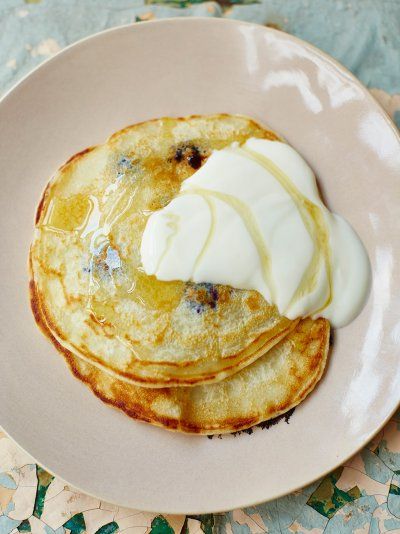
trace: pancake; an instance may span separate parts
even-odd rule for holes
[[[315,320],[305,319],[283,340],[267,353],[239,372],[220,382],[191,387],[149,388],[132,385],[117,379],[62,348],[64,355],[74,375],[83,382],[103,401],[122,410],[130,417],[171,430],[199,434],[220,434],[245,429],[286,412],[303,401],[315,387],[322,375],[326,365],[329,346],[329,323],[324,319]]]
[[[85,362],[127,383],[151,387],[188,386],[219,381],[250,364],[271,348],[296,327],[297,322],[284,318],[255,291],[239,290],[225,286],[176,282],[163,282],[145,274],[140,263],[140,247],[141,237],[149,214],[169,203],[179,190],[180,184],[200,167],[213,150],[254,137],[278,140],[277,135],[245,117],[224,115],[178,119],[164,118],[131,126],[115,134],[104,144],[79,153],[62,166],[45,190],[37,212],[35,233],[30,255],[32,298],[36,319],[59,345]]]

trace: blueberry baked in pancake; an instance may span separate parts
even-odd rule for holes
[[[329,322],[338,327],[350,321],[361,310],[368,286],[369,264],[361,242],[345,220],[329,212],[320,199],[314,177],[304,160],[277,135],[243,116],[217,115],[179,119],[165,118],[134,125],[112,135],[106,143],[79,153],[62,166],[46,188],[38,208],[34,236],[30,251],[31,303],[37,324],[66,358],[74,375],[84,382],[104,401],[125,411],[129,416],[174,430],[210,434],[238,430],[279,415],[301,402],[321,378],[329,349]],[[352,244],[350,257],[341,253],[343,243]]]

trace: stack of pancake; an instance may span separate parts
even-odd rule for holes
[[[224,115],[180,119],[164,118],[131,126],[113,135],[105,144],[91,148],[72,157],[56,174],[45,190],[38,208],[35,232],[30,254],[32,308],[37,323],[66,359],[75,376],[87,384],[97,396],[135,418],[173,430],[207,434],[237,431],[277,416],[300,403],[316,385],[325,367],[329,345],[329,324],[325,319],[291,321],[284,317],[257,292],[206,283],[163,282],[145,274],[140,261],[141,237],[149,215],[169,203],[178,193],[181,183],[201,166],[213,150],[253,137],[279,139],[276,135],[245,117]]]

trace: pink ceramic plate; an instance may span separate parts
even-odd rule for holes
[[[1,219],[1,293],[0,424],[22,446],[50,470],[85,491],[112,502],[141,509],[173,513],[210,512],[249,505],[285,494],[316,479],[351,456],[375,434],[396,408],[400,393],[399,343],[400,279],[399,271],[400,141],[394,126],[368,93],[344,68],[313,47],[286,34],[252,24],[216,19],[174,19],[122,27],[104,32],[69,47],[29,75],[3,99],[0,105]],[[76,152],[106,139],[108,135],[130,123],[167,115],[205,114],[219,112],[246,114],[280,132],[307,159],[316,172],[329,206],[349,219],[367,245],[373,268],[373,288],[367,307],[349,327],[337,331],[328,369],[318,389],[297,409],[290,422],[262,431],[217,439],[179,435],[136,422],[100,402],[85,386],[75,380],[52,346],[37,332],[28,303],[27,253],[33,230],[33,215],[43,187],[56,168]]]

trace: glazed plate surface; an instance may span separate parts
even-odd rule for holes
[[[24,448],[51,471],[86,492],[127,507],[169,513],[201,513],[233,509],[272,499],[309,483],[345,461],[372,438],[397,407],[400,395],[399,240],[398,221],[400,198],[400,142],[398,132],[372,97],[344,68],[313,47],[286,34],[256,25],[226,20],[193,18],[167,20],[126,26],[103,32],[69,47],[34,71],[0,102],[1,141],[0,146],[1,177],[0,216],[2,247],[0,262],[0,425]],[[27,259],[35,209],[45,184],[58,167],[72,155],[89,146],[103,142],[111,133],[129,124],[157,117],[227,112],[248,115],[285,137],[313,167],[328,207],[344,216],[356,228],[367,248],[373,268],[373,288],[363,313],[349,326],[335,332],[328,370],[313,394],[297,408],[288,425],[283,422],[267,430],[257,429],[250,435],[228,436],[218,439],[172,433],[134,421],[97,400],[86,387],[72,377],[62,358],[37,330],[29,307]]]

